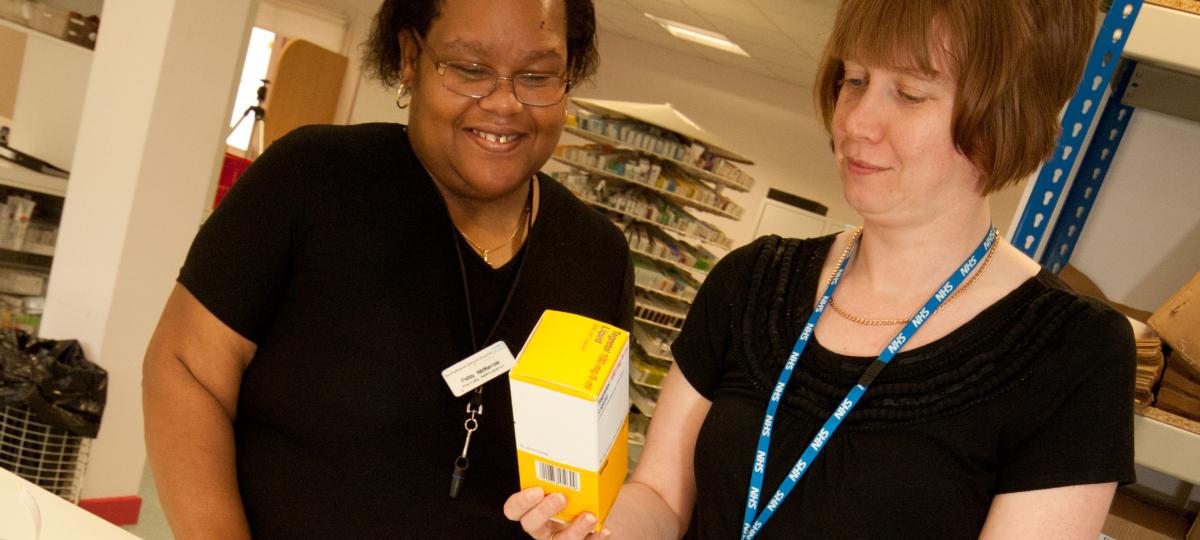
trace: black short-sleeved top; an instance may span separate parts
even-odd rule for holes
[[[1058,279],[1043,270],[948,336],[914,350],[902,350],[879,376],[757,538],[872,539],[876,538],[935,539],[977,538],[995,494],[1080,484],[1135,481],[1132,460],[1132,409],[1135,351],[1131,330],[1123,315],[1069,291]],[[768,236],[731,253],[714,269],[703,286],[672,351],[689,384],[713,403],[696,441],[694,466],[699,495],[687,537],[701,539],[739,538],[753,461],[767,401],[794,343],[811,312],[833,236],[809,240],[786,240]],[[800,359],[775,420],[761,501],[768,501],[809,442],[873,358],[843,356],[827,350],[814,337]]]
[[[463,447],[466,397],[455,399],[439,373],[473,352],[455,229],[433,182],[413,154],[404,127],[392,124],[305,127],[276,142],[245,174],[198,233],[178,280],[214,315],[258,347],[243,377],[235,425],[238,482],[253,534],[263,538],[522,538],[519,526],[502,517],[502,503],[519,488],[507,376],[485,384],[483,416],[471,442],[468,477],[463,497],[451,501],[447,496],[453,461]],[[516,354],[544,309],[570,311],[628,328],[632,320],[632,282],[627,245],[618,229],[548,177],[541,176],[539,214],[525,246],[513,262],[493,272],[470,249],[462,248],[477,329],[490,326],[513,279],[517,279],[513,299],[496,332]]]

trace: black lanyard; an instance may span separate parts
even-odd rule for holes
[[[472,434],[479,428],[478,416],[483,414],[482,396],[484,385],[480,385],[472,393],[466,407],[467,418],[464,423],[466,434],[463,450],[455,459],[451,479],[449,493],[450,498],[457,498],[461,493],[469,464],[467,453]],[[526,204],[527,224],[526,238],[521,251],[516,272],[490,330],[482,342],[488,344],[495,335],[512,301],[529,254],[533,220],[533,210],[532,206],[535,178],[530,181]],[[450,230],[456,253],[462,281],[467,320],[473,354],[481,351],[481,344],[476,335],[469,284],[465,262],[461,247],[460,234],[451,220]]]

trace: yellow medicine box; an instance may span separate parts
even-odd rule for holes
[[[626,476],[628,465],[628,424],[629,334],[620,328],[574,314],[548,310],[542,315],[518,356],[516,364],[509,374],[521,489],[540,486],[548,493],[561,492],[567,497],[567,506],[554,519],[569,522],[583,511],[597,515],[596,531],[600,529]]]

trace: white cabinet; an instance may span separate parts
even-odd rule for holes
[[[93,56],[91,50],[10,22],[0,18],[0,30],[10,35],[24,35],[25,48],[20,73],[0,73],[0,77],[17,77],[16,99],[11,121],[10,146],[64,169],[69,169],[72,163]]]

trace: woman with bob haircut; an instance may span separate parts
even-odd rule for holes
[[[147,352],[144,369],[144,402],[149,458],[166,515],[177,538],[419,538],[460,539],[525,537],[519,526],[503,518],[502,504],[519,485],[508,383],[502,376],[458,398],[440,374],[480,350],[519,349],[544,309],[569,311],[628,328],[632,318],[632,279],[627,245],[618,229],[540,171],[556,147],[565,119],[565,98],[572,85],[587,80],[596,68],[595,17],[592,0],[385,0],[377,12],[364,66],[388,85],[398,84],[397,105],[410,111],[408,124],[302,127],[272,145],[249,169],[197,235]]]
[[[1095,0],[844,0],[823,56],[815,91],[848,202],[862,217],[861,229],[806,241],[767,236],[726,256],[708,277],[673,348],[676,364],[667,377],[640,461],[600,534],[623,538],[807,538],[836,539],[1097,538],[1117,483],[1132,482],[1132,400],[1135,354],[1130,326],[1123,315],[1079,295],[997,235],[988,208],[988,195],[1031,174],[1056,146],[1058,112],[1073,92],[1085,64],[1097,12]],[[561,499],[528,489],[510,497],[505,512],[536,539],[574,540],[587,536],[585,522],[562,525],[546,520],[563,505]]]

